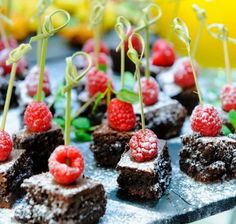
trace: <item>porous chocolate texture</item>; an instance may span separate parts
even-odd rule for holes
[[[27,193],[25,197],[24,202],[17,206],[15,210],[15,218],[22,223],[35,223],[52,224],[56,223],[79,224],[89,224],[98,223],[99,219],[104,215],[107,201],[103,185],[89,178],[85,177],[80,178],[76,183],[69,185],[65,185],[65,186],[57,184],[50,173],[43,173],[31,177],[23,182],[22,186],[26,191]]]
[[[9,79],[8,77],[4,77],[0,76],[0,110],[3,110],[5,103],[7,91]],[[12,94],[10,104],[11,107],[15,107],[18,106],[18,97],[16,93],[16,88],[15,83],[13,87]]]
[[[19,149],[24,148],[29,158],[31,158],[33,162],[33,170],[34,174],[38,174],[39,173],[48,171],[48,160],[51,154],[55,149],[56,147],[60,145],[64,145],[64,141],[63,134],[61,128],[57,125],[53,124],[51,129],[45,132],[40,132],[34,133],[29,131],[26,127],[17,133],[13,134],[12,138],[13,138],[14,147],[15,149]]]
[[[160,93],[159,98],[157,103],[151,106],[145,106],[144,108],[145,120],[146,128],[151,129],[158,137],[159,138],[164,139],[168,139],[172,137],[178,136],[180,133],[186,117],[187,116],[187,112],[186,110],[178,101],[170,99],[170,98],[162,93]],[[136,114],[140,117],[140,106],[138,105],[134,105],[134,109]]]
[[[3,162],[0,162],[0,208],[11,208],[14,203],[18,197],[19,198],[23,193],[23,192],[20,188],[20,186],[24,179],[29,177],[33,175],[32,168],[32,160],[26,155],[26,151],[24,150],[12,150],[11,154],[7,160]]]
[[[94,157],[96,161],[99,165],[111,167],[115,167],[119,161],[123,152],[124,152],[126,146],[133,134],[133,131],[125,132],[120,132],[113,129],[109,127],[108,123],[105,119],[102,124],[93,133],[93,142],[90,146],[90,148],[94,155]]]
[[[162,140],[158,140],[158,155],[153,159],[149,161],[145,162],[136,162],[132,157],[130,151],[125,152],[122,156],[118,164],[116,169],[118,170],[119,174],[117,181],[119,186],[123,193],[136,199],[153,200],[158,200],[162,195],[165,191],[169,184],[171,179],[171,163],[169,155],[166,141]],[[129,148],[127,145],[127,149]]]
[[[92,125],[97,125],[101,124],[102,121],[105,116],[105,115],[107,108],[106,104],[106,100],[102,100],[97,107],[95,112],[93,112],[93,110],[94,102],[89,105],[80,115],[81,116],[89,117],[88,118]],[[83,91],[79,96],[78,98],[81,105],[82,106],[86,103],[87,103],[90,98],[88,95],[87,91]]]
[[[226,179],[236,178],[236,141],[235,139],[223,136],[213,137],[203,137],[198,134],[189,134],[181,137],[183,146],[180,152],[180,159],[179,163],[180,165],[180,169],[189,176],[193,178],[197,181],[200,181],[206,183],[210,183],[222,181]]]

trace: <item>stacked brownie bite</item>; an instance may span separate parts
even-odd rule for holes
[[[27,193],[24,199],[24,202],[17,207],[15,211],[15,218],[22,223],[94,223],[98,223],[100,217],[104,215],[106,206],[106,200],[104,188],[101,184],[89,178],[83,177],[72,184],[63,186],[56,183],[50,173],[44,173],[42,174],[36,175],[24,181],[22,186]]]
[[[169,184],[171,179],[171,163],[169,155],[168,150],[167,142],[163,140],[158,140],[158,155],[150,160],[141,162],[135,160],[132,156],[128,145],[126,149],[129,150],[123,154],[118,164],[116,169],[118,170],[119,174],[117,181],[121,190],[121,192],[138,199],[157,200],[162,196]]]

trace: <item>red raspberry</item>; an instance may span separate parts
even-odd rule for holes
[[[133,36],[132,39],[132,44],[134,48],[137,52],[141,52],[142,48],[142,45],[140,41],[137,36]],[[134,30],[133,26],[127,33],[127,38],[125,42],[125,51],[127,52],[129,48],[128,45],[128,40],[130,36],[131,36],[134,31]]]
[[[52,115],[50,111],[44,102],[38,102],[34,101],[28,105],[25,111],[24,116],[24,122],[28,129],[33,132],[43,132],[49,130],[51,127],[52,119]]]
[[[57,183],[62,184],[69,184],[75,182],[82,174],[84,170],[84,160],[82,155],[78,149],[74,147],[61,145],[57,147],[51,155],[48,161],[49,169],[50,172],[54,177]]]
[[[99,92],[103,93],[107,89],[109,78],[104,72],[98,70],[94,67],[89,71],[87,75],[86,88],[90,96],[93,96]]]
[[[155,104],[158,100],[159,87],[156,81],[153,77],[149,77],[149,79],[145,78],[147,77],[142,77],[141,80],[141,87],[142,91],[143,103],[147,106],[149,106]],[[138,90],[138,86],[136,83],[135,90],[136,91]]]
[[[16,48],[18,45],[17,41],[15,41],[17,40],[12,37],[8,37],[8,42],[10,46],[10,48]],[[0,40],[0,51],[4,49],[5,49],[5,48],[2,38]]]
[[[222,120],[217,110],[214,106],[210,105],[205,105],[203,106],[200,105],[196,106],[192,113],[191,118],[191,126],[193,131],[196,132],[197,132],[204,136],[212,136],[212,137],[216,136],[220,133],[222,126]]]
[[[153,65],[167,67],[173,65],[175,61],[176,57],[175,52],[172,45],[166,41],[162,39],[158,39],[154,44],[152,50],[153,51],[152,58],[152,63]]]
[[[222,107],[224,111],[229,112],[231,110],[236,110],[236,84],[231,84],[233,85],[225,85],[222,90],[221,93],[221,97],[220,95]]]
[[[107,114],[109,126],[115,130],[120,131],[129,131],[134,128],[136,121],[136,117],[133,109],[132,104],[121,101],[120,100],[115,98],[116,99],[112,99],[109,105],[107,110]]]
[[[26,84],[27,92],[29,96],[34,97],[36,95],[38,86],[39,76],[39,68],[38,66],[34,66],[29,72],[25,80]],[[51,90],[50,85],[48,72],[45,68],[44,74],[43,85],[43,91],[46,97],[50,95],[51,94]]]
[[[136,132],[135,133],[131,138],[129,142],[129,146],[131,151],[131,154],[135,161],[140,162],[148,161],[152,159],[156,156],[157,156],[158,150],[158,139],[154,132],[148,129],[144,129],[146,130],[140,130]]]
[[[195,82],[193,73],[191,65],[189,59],[184,61],[183,62],[177,69],[174,74],[174,81],[175,83],[183,88],[189,88],[195,86]],[[199,71],[198,67],[196,63],[194,63],[194,68],[197,75],[198,75]]]
[[[6,65],[6,62],[12,49],[11,49],[6,48],[1,51],[0,52],[0,66],[3,70],[3,75],[5,75],[10,74],[12,66],[13,65]],[[23,73],[25,70],[27,66],[27,63],[25,58],[22,58],[18,63],[17,65],[16,74],[23,74]]]
[[[90,53],[94,52],[94,41],[93,39],[89,39],[89,41],[88,39],[84,45],[82,50],[86,52],[86,53]],[[104,42],[101,41],[100,44],[100,52],[105,53],[107,56],[109,53],[109,51]]]
[[[0,162],[6,161],[9,156],[11,152],[13,147],[13,143],[9,134],[3,130],[0,130]]]

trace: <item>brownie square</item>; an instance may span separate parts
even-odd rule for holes
[[[109,127],[107,120],[104,120],[102,124],[93,132],[93,142],[90,146],[90,148],[94,155],[94,157],[96,161],[99,165],[110,167],[115,167],[119,161],[123,152],[124,152],[126,146],[133,134],[133,131],[125,132],[120,132],[113,129]]]
[[[167,142],[163,140],[158,140],[158,155],[153,159],[149,161],[143,162],[137,162],[133,160],[130,151],[125,152],[122,156],[118,164],[116,169],[118,170],[119,174],[117,181],[122,192],[128,195],[137,199],[152,200],[156,200],[160,198],[165,191],[169,184],[171,179],[171,163],[169,155],[168,150]]]
[[[164,94],[160,92],[158,101],[156,104],[149,106],[145,106],[144,109],[145,120],[146,128],[151,129],[158,137],[159,138],[164,139],[168,139],[172,137],[178,136],[180,133],[186,117],[187,116],[187,112],[185,108],[177,101],[170,98]],[[140,118],[140,106],[141,105],[138,104],[134,105],[135,114],[136,113]]]
[[[104,215],[106,206],[106,197],[103,185],[89,178],[85,177],[80,178],[76,183],[65,186],[57,184],[50,173],[43,173],[31,177],[23,182],[22,187],[26,190],[27,194],[24,200],[25,203],[20,204],[15,210],[15,218],[22,223],[46,223],[44,224],[53,223],[70,223],[77,224],[75,223],[85,224],[96,223],[99,221],[100,217]]]
[[[32,162],[30,158],[26,155],[26,151],[24,150],[13,150],[7,161],[1,162],[0,163],[0,208],[11,208],[16,199],[21,196],[23,192],[20,190],[20,186],[24,179],[29,177],[33,175],[32,168]]]
[[[9,77],[4,77],[0,76],[0,110],[3,110],[4,108],[6,97],[8,87]],[[13,87],[12,94],[10,103],[10,107],[14,107],[18,106],[18,97],[16,91],[16,87],[15,83]]]
[[[206,183],[210,183],[222,181],[226,179],[236,178],[236,140],[232,138],[224,136],[212,137],[203,137],[198,134],[189,134],[181,137],[183,146],[180,152],[180,159],[179,163],[180,165],[180,169],[189,176],[198,181]]]
[[[48,171],[48,159],[56,147],[60,145],[64,145],[64,141],[63,134],[61,128],[57,125],[53,124],[51,128],[48,131],[44,132],[34,133],[29,131],[26,127],[17,133],[13,134],[12,138],[13,138],[14,147],[15,149],[19,149],[23,148],[25,149],[28,156],[32,159],[33,163],[33,170],[34,174],[37,174],[43,172]]]

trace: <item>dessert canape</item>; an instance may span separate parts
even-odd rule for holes
[[[129,49],[128,54],[130,58],[136,65],[136,70],[135,74],[137,78],[138,84],[138,88],[141,112],[141,117],[142,129],[134,132],[129,142],[126,146],[126,152],[122,156],[116,168],[119,172],[118,176],[117,181],[122,192],[130,196],[138,199],[147,200],[156,200],[160,198],[166,189],[169,184],[171,177],[171,164],[166,141],[158,139],[155,133],[149,129],[145,129],[145,125],[142,90],[139,67],[141,62],[141,60],[138,56],[137,52],[130,46]],[[131,46],[131,39],[129,39],[129,43]],[[142,38],[136,34],[140,39]]]
[[[0,194],[0,208],[11,208],[13,204],[19,196],[23,193],[19,188],[24,179],[30,177],[32,174],[32,163],[31,159],[26,156],[26,150],[22,149],[16,150],[13,149],[13,143],[11,138],[9,134],[5,131],[4,131],[6,123],[7,113],[10,105],[10,101],[12,93],[16,71],[17,64],[20,59],[26,53],[31,49],[30,45],[26,44],[22,44],[17,48],[11,52],[10,51],[9,57],[7,60],[7,64],[12,64],[12,69],[9,82],[5,103],[1,125],[0,134],[0,187],[1,185]]]
[[[42,35],[31,38],[31,42],[42,38],[42,45],[40,61],[40,70],[38,87],[37,91],[36,100],[31,102],[27,107],[24,114],[24,122],[26,126],[21,130],[17,133],[13,134],[13,138],[14,146],[17,149],[24,148],[29,156],[33,161],[33,168],[34,174],[40,173],[48,170],[47,160],[54,149],[59,145],[64,143],[62,131],[60,127],[52,123],[52,114],[46,104],[42,102],[43,98],[43,83],[45,71],[44,72],[45,65],[46,51],[48,38],[56,32],[64,27],[68,22],[70,17],[68,13],[63,10],[56,10],[49,15],[45,20],[42,31],[43,31]],[[57,14],[61,14],[66,17],[66,21],[59,28],[52,25],[52,17]]]
[[[38,84],[39,80],[40,68],[40,61],[42,40],[38,38],[37,43],[37,64],[32,67],[29,71],[24,81],[18,83],[17,88],[17,92],[19,96],[19,100],[18,100],[20,108],[20,114],[23,119],[25,109],[26,109],[27,105],[31,103],[34,99],[32,98],[35,97],[37,93]],[[49,6],[51,3],[51,1],[39,0],[39,2],[37,6],[37,23],[38,27],[37,32],[37,36],[38,36],[42,34],[42,17],[45,12],[45,11]],[[51,95],[51,90],[50,86],[49,73],[46,67],[44,70],[43,87],[43,91],[45,98],[46,103],[51,105],[53,101],[53,97]],[[23,122],[22,125],[23,127]]]
[[[171,99],[164,94],[160,93],[158,85],[154,78],[150,76],[149,57],[149,49],[147,52],[146,48],[149,48],[149,36],[150,35],[146,34],[145,42],[146,64],[149,65],[145,67],[145,77],[141,78],[142,93],[145,107],[144,108],[146,127],[150,129],[160,138],[168,139],[168,138],[177,136],[180,132],[187,114],[185,108],[177,101]],[[143,22],[145,24],[136,30],[145,29],[145,33],[149,33],[148,29],[150,25],[157,21],[161,14],[160,8],[156,5],[151,4],[143,9]],[[149,21],[148,14],[152,7],[157,10],[158,14],[155,18]],[[134,107],[135,113],[140,117],[141,111],[140,104],[136,104]],[[136,86],[136,92],[138,89]]]
[[[136,117],[131,103],[137,100],[137,95],[125,89],[124,88],[124,67],[125,69],[124,60],[125,38],[125,33],[123,24],[129,24],[127,20],[123,17],[117,18],[116,31],[120,34],[121,40],[120,46],[121,50],[121,72],[120,70],[121,78],[121,89],[116,98],[112,99],[110,103],[108,99],[107,120],[103,120],[102,124],[93,132],[93,142],[90,147],[94,155],[96,162],[100,165],[104,166],[115,167],[120,159],[121,156],[125,149],[125,147],[132,135],[135,128],[136,122]],[[110,90],[107,94],[107,98],[109,99]]]
[[[190,38],[188,33],[188,29],[184,22],[178,18],[174,18],[174,28],[181,40],[185,43],[190,61],[194,77],[196,87],[199,99],[199,104],[201,105],[196,106],[191,115],[191,127],[194,133],[182,136],[182,141],[183,147],[180,152],[180,169],[195,180],[207,183],[217,182],[228,178],[235,177],[235,158],[236,142],[234,139],[220,135],[222,124],[222,120],[216,108],[211,105],[204,105],[203,103],[201,94],[191,54],[190,43]]]
[[[100,217],[104,215],[106,206],[106,197],[103,185],[87,177],[83,177],[84,165],[84,160],[82,155],[78,149],[70,145],[71,102],[71,89],[88,71],[91,65],[91,61],[88,56],[82,52],[78,52],[71,57],[67,58],[66,81],[66,86],[64,90],[66,94],[66,110],[65,133],[65,145],[61,145],[57,147],[48,160],[49,172],[36,175],[24,181],[22,187],[26,190],[27,194],[25,198],[25,204],[19,205],[15,210],[15,218],[21,222],[34,223],[42,222],[43,223],[79,223],[83,224],[88,223],[96,223],[99,221]],[[82,74],[78,75],[75,67],[72,62],[73,58],[77,55],[85,56],[89,60],[89,64]]]
[[[101,40],[100,33],[100,26],[102,21],[104,10],[104,5],[98,2],[97,1],[91,12],[90,19],[90,23],[94,30],[94,34],[93,39],[89,40],[84,47],[85,52],[92,54],[93,65],[95,64],[94,68],[90,70],[86,78],[85,86],[86,90],[80,93],[78,97],[82,109],[78,112],[81,116],[85,116],[89,118],[92,125],[100,125],[106,111],[106,100],[101,100],[97,106],[96,112],[93,110],[97,96],[105,93],[109,83],[111,82],[111,78],[108,73],[109,69],[104,70],[104,68],[100,62],[101,57],[101,53],[108,54],[108,50],[104,44]]]

